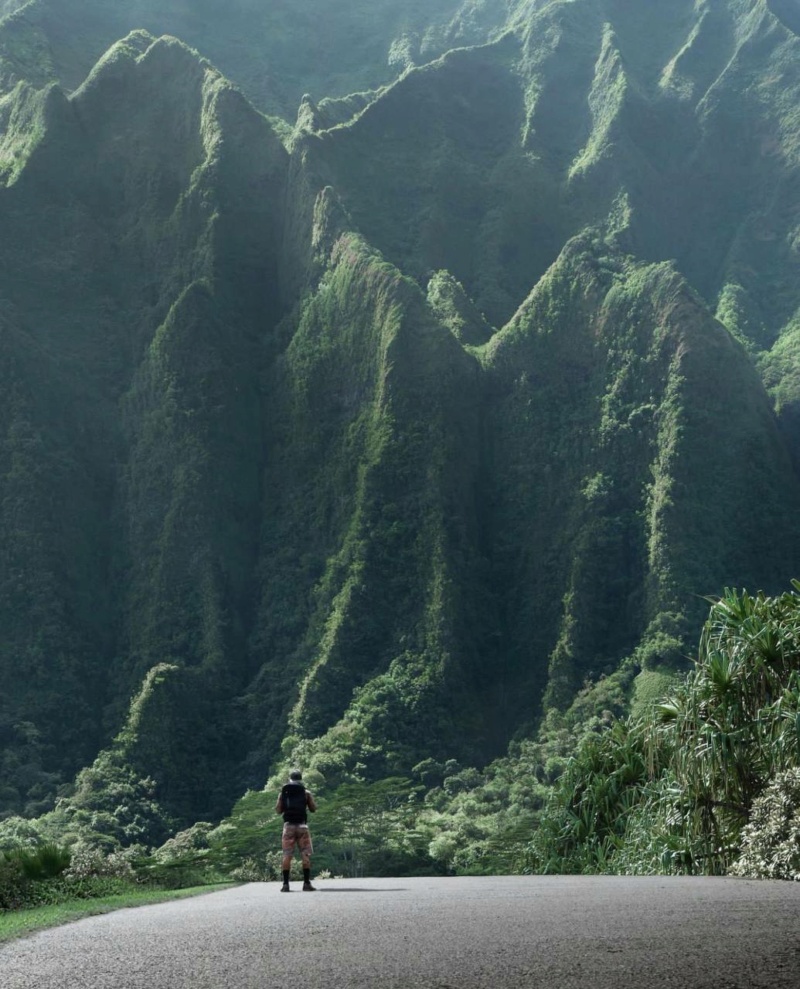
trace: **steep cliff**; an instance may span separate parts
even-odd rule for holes
[[[734,584],[779,591],[794,574],[798,558],[797,202],[794,193],[800,133],[794,108],[800,57],[790,5],[742,0],[487,2],[272,5],[110,3],[33,0],[0,20],[0,590],[0,730],[4,743],[0,813],[41,811],[75,772],[111,747],[99,764],[155,780],[157,799],[177,824],[222,815],[242,791],[291,758],[319,771],[328,784],[405,772],[429,755],[482,764],[604,674],[679,669],[703,619],[704,597]],[[332,27],[325,51],[299,40],[323,13]],[[202,56],[211,55],[278,122],[263,115]],[[180,33],[196,50],[141,28]]]
[[[171,658],[191,666],[224,671],[212,689],[232,691],[241,673],[244,632],[226,617],[227,609],[245,610],[259,524],[259,476],[262,460],[258,407],[260,350],[263,336],[278,321],[277,260],[281,236],[286,154],[267,124],[227,82],[180,43],[136,34],[113,47],[69,100],[55,87],[33,96],[22,87],[17,100],[34,105],[25,161],[10,174],[0,204],[4,237],[0,255],[5,347],[4,496],[3,680],[14,688],[3,695],[3,721],[14,738],[22,722],[36,727],[45,767],[71,772],[116,724],[149,667]]]

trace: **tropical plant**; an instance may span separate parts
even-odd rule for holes
[[[724,871],[736,857],[742,827],[746,823],[754,800],[777,774],[800,764],[800,595],[800,583],[794,581],[794,590],[774,598],[729,590],[713,605],[702,634],[697,662],[680,690],[655,709],[655,719],[646,745],[651,769],[668,763],[680,795],[671,810],[681,816],[694,859],[704,872]]]
[[[531,866],[537,870],[565,872],[697,872],[713,874],[725,873],[737,858],[744,837],[746,851],[738,868],[755,870],[758,857],[769,863],[761,870],[791,871],[791,853],[781,843],[790,835],[793,806],[789,784],[800,760],[800,582],[793,582],[793,590],[776,597],[728,589],[712,606],[701,636],[696,663],[678,689],[642,717],[620,721],[584,738],[555,788],[538,831],[530,845]],[[789,815],[782,825],[776,824],[775,814]],[[781,846],[771,857],[762,849]]]
[[[54,844],[46,844],[32,850],[24,849],[16,849],[2,854],[6,861],[18,861],[22,874],[29,880],[43,880],[55,878],[62,874],[69,868],[71,860],[71,854],[69,850]]]
[[[750,820],[742,834],[742,846],[740,858],[734,863],[731,872],[736,875],[757,878],[800,880],[800,767],[778,774],[762,795],[755,800]]]
[[[640,735],[626,721],[616,721],[609,725],[598,723],[596,731],[586,735],[553,790],[541,822],[528,850],[529,865],[536,872],[591,873],[609,871],[609,860],[623,844],[630,816],[640,797],[641,789],[647,780],[647,769]]]

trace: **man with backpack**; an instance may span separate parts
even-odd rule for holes
[[[313,851],[309,827],[307,821],[307,811],[316,812],[316,805],[311,792],[306,789],[302,781],[302,773],[298,770],[291,770],[288,782],[283,786],[276,805],[276,812],[283,815],[284,822],[282,838],[283,859],[282,864],[283,883],[281,892],[290,892],[289,879],[295,844],[299,849],[302,859],[304,880],[303,891],[316,891],[310,880],[311,855]]]

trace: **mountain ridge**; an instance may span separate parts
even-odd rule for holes
[[[371,92],[302,98],[295,127],[268,117],[189,44],[136,29],[114,43],[68,94],[53,80],[53,60],[35,58],[31,83],[17,78],[30,47],[7,53],[22,27],[71,50],[60,3],[39,0],[0,22],[1,127],[0,328],[7,388],[0,418],[2,679],[15,685],[0,701],[0,730],[7,741],[0,814],[42,812],[81,767],[73,808],[106,773],[126,772],[143,793],[153,784],[165,817],[152,825],[157,831],[224,816],[237,797],[297,760],[329,785],[407,773],[434,751],[463,765],[482,765],[532,733],[547,711],[566,712],[584,687],[623,671],[629,698],[637,675],[679,671],[710,596],[727,586],[784,587],[800,548],[796,339],[796,122],[786,107],[800,57],[795,39],[761,1],[591,6],[582,1],[508,5],[501,25],[485,4],[440,4],[429,22],[434,41],[455,6],[478,39],[417,67],[397,49],[390,74],[370,76]],[[699,57],[717,23],[729,24],[710,65]],[[75,32],[102,6],[113,27],[120,13],[88,0]]]

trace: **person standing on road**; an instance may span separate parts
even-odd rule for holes
[[[301,771],[295,769],[290,772],[288,782],[283,786],[276,805],[276,813],[283,815],[284,823],[282,837],[282,848],[283,852],[282,869],[283,884],[281,888],[282,892],[290,892],[289,879],[295,845],[299,848],[303,866],[303,891],[315,891],[310,879],[311,857],[313,850],[307,815],[307,811],[316,812],[316,806],[313,796],[303,783]]]

